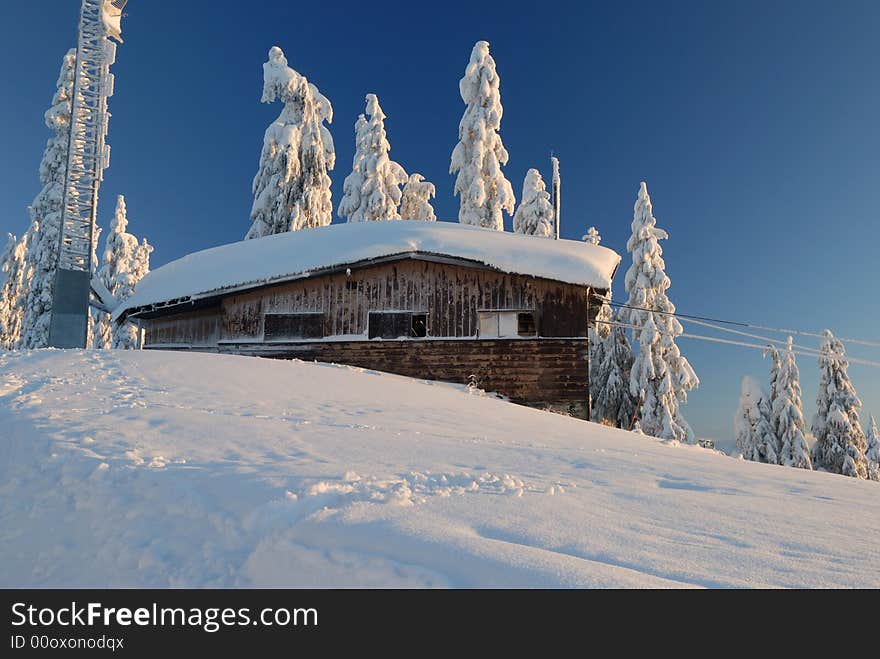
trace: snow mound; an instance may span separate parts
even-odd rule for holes
[[[672,447],[645,437],[468,393],[466,387],[423,382],[392,375],[316,364],[217,355],[124,351],[46,351],[0,354],[0,586],[183,587],[778,587],[880,587],[880,485],[836,475],[741,461],[693,446]]]
[[[279,234],[217,247],[189,255],[150,272],[139,284],[135,294],[115,311],[114,319],[131,309],[181,299],[199,299],[237,288],[310,276],[313,271],[356,263],[364,260],[410,253],[431,254],[466,259],[508,272],[550,279],[608,290],[621,257],[610,249],[577,241],[540,239],[536,237],[494,231],[447,222],[388,222],[341,224]]]

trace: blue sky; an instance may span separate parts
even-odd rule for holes
[[[367,92],[379,94],[394,159],[437,184],[436,210],[442,219],[458,218],[448,167],[463,106],[456,88],[475,40],[488,39],[502,80],[502,136],[511,158],[505,171],[519,197],[526,169],[538,166],[547,176],[551,149],[560,157],[563,176],[563,238],[579,238],[591,224],[598,227],[606,245],[624,254],[639,181],[647,180],[659,225],[671,234],[662,247],[673,286],[668,293],[680,311],[816,331],[828,326],[840,335],[880,340],[876,287],[878,236],[876,192],[880,178],[880,44],[880,4],[873,2],[573,2],[479,5],[470,2],[302,3],[275,0],[211,1],[131,0],[118,57],[110,134],[114,157],[102,189],[101,224],[107,226],[116,194],[126,194],[132,230],[155,244],[154,267],[201,248],[241,239],[249,225],[251,188],[265,129],[281,108],[260,105],[262,65],[272,44],[283,48],[292,67],[310,78],[333,103],[337,166],[332,175],[335,206],[353,154],[353,125]],[[37,168],[47,135],[43,122],[64,51],[75,44],[79,0],[35,0],[0,5],[4,93],[0,99],[0,231],[24,231],[27,205],[38,192]],[[679,343],[704,382],[684,411],[699,435],[728,439],[743,374],[766,380],[767,365],[756,351],[683,339]],[[868,410],[880,414],[880,369],[854,364],[850,372]],[[800,357],[808,424],[818,376],[814,359]],[[880,349],[852,346],[851,354],[880,361]],[[615,299],[625,300],[622,275],[615,286]]]

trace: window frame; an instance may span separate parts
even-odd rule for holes
[[[264,342],[280,342],[302,340],[318,340],[326,337],[326,318],[324,312],[292,312],[284,313],[268,312],[264,314]],[[313,333],[302,331],[304,324],[300,324],[300,334],[283,334],[275,332],[270,333],[269,318],[275,319],[278,318],[288,318],[292,319],[297,318],[304,320],[311,319],[316,320],[320,320],[320,336],[317,332]]]
[[[536,338],[540,336],[538,329],[538,315],[534,309],[478,309],[478,338],[496,338],[500,339],[521,338]],[[522,315],[531,315],[533,331],[529,333],[520,332],[523,325]],[[507,333],[510,327],[516,327],[515,333]],[[486,326],[487,321],[490,327],[494,325],[491,329]]]
[[[368,313],[367,326],[367,336],[369,340],[379,339],[384,340],[413,340],[430,338],[428,331],[428,321],[429,313],[425,310],[370,310]],[[407,319],[401,324],[409,329],[405,332],[393,336],[382,334],[382,329],[374,323],[374,318],[378,319],[381,316],[398,316]],[[418,335],[414,334],[414,323],[417,318],[424,318],[424,335]]]

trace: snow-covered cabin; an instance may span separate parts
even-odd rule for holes
[[[151,272],[113,316],[118,323],[133,319],[145,328],[145,349],[191,350],[342,363],[426,379],[468,383],[505,395],[517,402],[583,411],[588,393],[588,327],[599,308],[589,292],[607,293],[621,257],[611,249],[578,241],[560,240],[494,231],[447,222],[396,221],[341,224],[244,241],[191,254]]]

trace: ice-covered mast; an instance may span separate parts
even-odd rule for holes
[[[109,38],[121,41],[121,17],[128,0],[82,0],[79,27],[68,158],[64,188],[57,275],[54,287],[49,342],[50,346],[60,348],[86,348],[92,273],[94,266],[92,259],[97,213],[98,193],[104,170],[108,167],[110,150],[106,140],[109,118],[106,101],[113,94],[114,80],[109,67],[115,62],[116,46]],[[103,305],[111,304],[111,300],[101,299]]]
[[[552,172],[552,203],[554,215],[554,240],[560,240],[560,210],[561,204],[560,200],[561,190],[561,181],[559,169],[559,160],[555,156],[551,156]]]

